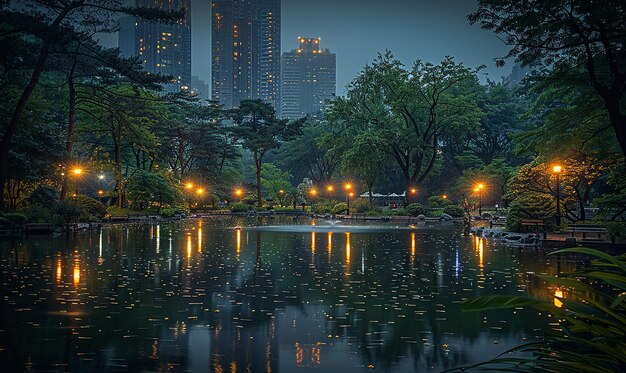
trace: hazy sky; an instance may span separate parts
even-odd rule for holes
[[[457,62],[462,62],[467,66],[474,67],[483,64],[488,67],[483,71],[490,79],[497,80],[511,71],[511,66],[496,68],[493,58],[505,56],[507,47],[490,32],[482,30],[476,25],[470,27],[465,17],[475,9],[477,3],[472,0],[282,0],[282,52],[297,48],[297,37],[322,37],[322,46],[337,54],[337,94],[345,93],[345,87],[359,71],[379,53],[388,49],[409,67],[416,58],[436,63],[447,55],[454,56]],[[192,0],[192,74],[210,83],[210,0]]]

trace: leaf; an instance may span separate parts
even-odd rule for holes
[[[467,312],[471,312],[495,309],[502,309],[527,306],[531,306],[535,307],[540,305],[543,307],[550,304],[546,302],[526,297],[518,296],[494,295],[492,296],[485,296],[467,300],[462,303],[461,306],[462,311]]]
[[[615,257],[598,250],[588,248],[579,247],[575,248],[568,248],[554,251],[547,255],[553,255],[561,253],[575,253],[584,254],[601,258],[619,267],[622,271],[626,272],[626,263],[620,260]]]

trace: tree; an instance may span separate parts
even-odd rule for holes
[[[396,164],[403,176],[406,188],[423,182],[435,168],[437,160],[440,156],[442,136],[444,131],[453,131],[461,132],[478,126],[481,113],[476,104],[475,93],[468,89],[467,81],[476,79],[475,73],[447,57],[438,66],[417,60],[411,70],[407,70],[388,52],[377,58],[371,66],[366,66],[348,87],[347,97],[334,100],[327,115],[328,120],[338,129],[336,136],[353,136],[358,132],[369,131],[386,143],[384,150]]]
[[[176,187],[177,183],[171,178],[166,175],[139,170],[128,179],[126,190],[132,208],[138,210],[142,210],[148,207],[153,203],[156,203],[158,208],[157,213],[159,213],[164,204],[172,205],[181,199],[181,195],[180,190]]]
[[[268,193],[269,197],[273,200],[278,200],[282,208],[285,204],[285,197],[293,192],[293,187],[291,184],[292,175],[288,171],[283,171],[271,163],[264,163],[261,175],[261,185]]]
[[[588,153],[572,152],[562,161],[563,173],[560,178],[561,195],[565,216],[571,221],[586,220],[585,209],[592,197],[592,192],[595,185],[606,177],[610,169],[616,165],[615,161],[609,157],[601,157],[596,153]],[[522,167],[511,181],[508,193],[512,196],[511,200],[515,201],[531,193],[542,195],[555,199],[556,195],[556,184],[555,177],[551,170],[552,164],[538,159]]]
[[[623,1],[607,0],[602,2],[579,0],[565,2],[559,1],[531,0],[527,1],[505,0],[478,0],[478,10],[467,17],[471,23],[480,23],[481,27],[493,31],[499,35],[504,35],[504,42],[512,47],[507,56],[514,57],[523,64],[551,66],[558,75],[575,75],[578,81],[585,80],[592,88],[595,98],[599,98],[607,113],[610,125],[621,148],[622,154],[626,161],[626,106],[624,100],[626,93],[626,50],[623,46],[626,42],[626,6]]]
[[[0,23],[3,31],[0,38],[7,36],[12,41],[19,37],[34,41],[29,43],[35,52],[36,58],[23,60],[32,63],[27,82],[17,95],[17,99],[0,141],[0,205],[4,206],[4,188],[10,172],[9,155],[13,138],[17,130],[28,103],[46,68],[50,56],[58,54],[85,53],[78,52],[74,43],[79,38],[89,38],[97,32],[111,32],[115,29],[113,16],[121,13],[159,21],[171,22],[182,17],[183,12],[164,12],[152,9],[122,7],[119,1],[111,0],[102,0],[94,1],[86,0],[64,1],[58,0],[52,1],[32,0],[15,8],[8,6],[0,7]],[[101,58],[96,50],[90,50],[93,60]],[[15,47],[12,51],[20,50]]]
[[[357,135],[341,157],[342,164],[342,168],[345,173],[351,174],[360,179],[366,187],[369,194],[369,205],[371,209],[373,199],[372,192],[374,184],[381,178],[381,167],[385,162],[385,153],[381,151],[383,145],[380,140],[370,132],[362,132]]]
[[[303,121],[301,120],[291,122],[277,119],[274,109],[270,104],[259,100],[252,100],[248,99],[241,101],[239,107],[231,110],[229,113],[234,122],[233,132],[241,142],[243,147],[251,152],[254,160],[256,173],[257,202],[259,207],[262,207],[261,181],[261,174],[264,158],[268,151],[281,147],[281,141],[292,137],[299,134]]]

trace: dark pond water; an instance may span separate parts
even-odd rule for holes
[[[436,371],[482,361],[519,344],[542,337],[555,321],[532,310],[512,310],[482,313],[461,313],[460,302],[466,298],[490,294],[529,294],[551,300],[555,291],[531,275],[574,270],[575,264],[565,257],[547,256],[541,249],[509,247],[497,242],[462,236],[458,226],[439,224],[400,229],[362,229],[310,227],[310,221],[282,221],[286,224],[303,223],[306,227],[254,227],[256,220],[214,220],[206,219],[156,225],[113,226],[71,237],[46,237],[0,241],[0,362],[2,371],[17,371],[20,366],[33,371],[92,371],[292,372],[311,369],[322,371]]]

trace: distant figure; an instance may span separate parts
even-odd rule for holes
[[[470,228],[471,224],[470,220],[467,215],[465,215],[464,220],[464,235],[467,236],[468,236],[470,232]]]

